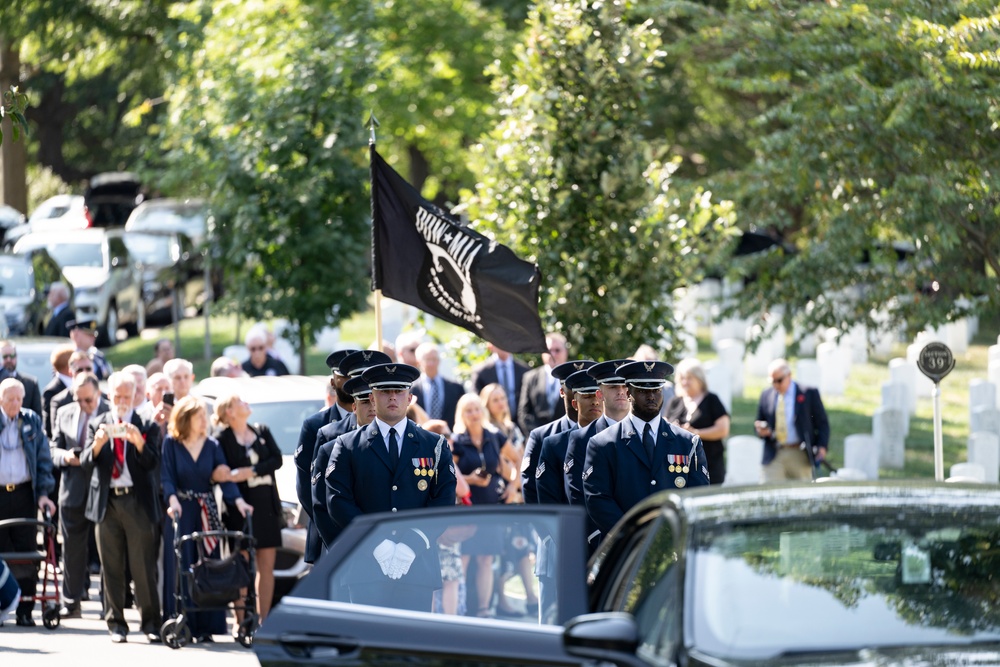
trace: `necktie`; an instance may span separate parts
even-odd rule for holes
[[[395,470],[398,465],[399,459],[399,452],[398,441],[395,429],[390,427],[388,448],[390,459],[390,463],[393,470]]]
[[[784,394],[779,394],[775,412],[775,437],[777,445],[782,445],[786,443],[788,438],[786,412],[785,399]]]
[[[439,383],[435,380],[430,380],[429,385],[432,392],[430,409],[432,418],[439,419],[443,419],[443,392],[439,390]]]
[[[124,445],[124,440],[120,438],[114,438],[114,454],[115,458],[111,476],[116,479],[119,478],[124,467],[125,458]],[[118,418],[117,423],[121,424],[123,422]]]
[[[655,443],[652,433],[651,425],[647,423],[645,426],[643,437],[643,443],[647,456],[647,457],[651,464],[653,463]]]
[[[77,440],[77,446],[81,448],[85,445],[86,433],[87,426],[89,419],[89,415],[81,410],[79,417]]]

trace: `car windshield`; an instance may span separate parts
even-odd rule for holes
[[[794,520],[752,524],[722,524],[698,528],[689,562],[688,587],[693,596],[693,644],[712,656],[731,659],[766,659],[785,654],[886,647],[931,646],[1000,640],[1000,516],[963,510],[937,512],[891,509],[852,517]]]
[[[177,209],[150,207],[133,219],[129,225],[129,231],[178,231],[183,232],[194,238],[202,237],[205,231],[205,219],[204,212],[195,207],[189,207]]]
[[[25,264],[0,264],[0,295],[5,296],[21,297],[30,295],[32,287],[32,283],[30,274]]]
[[[150,234],[129,234],[122,236],[129,251],[139,262],[151,266],[164,266],[174,264],[174,259],[171,252],[172,246],[170,237]]]
[[[52,258],[62,267],[103,267],[102,243],[98,242],[81,242],[79,243],[53,243],[42,246],[36,245],[24,245],[17,248],[18,253],[23,253],[43,246]]]

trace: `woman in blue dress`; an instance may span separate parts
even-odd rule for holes
[[[207,436],[209,422],[205,407],[197,397],[187,395],[172,410],[167,437],[163,443],[161,474],[164,495],[168,503],[168,515],[177,522],[179,535],[185,535],[198,531],[222,529],[213,491],[213,482],[220,485],[224,499],[233,504],[245,516],[250,507],[241,497],[223,452],[217,441]],[[185,613],[187,624],[197,642],[211,642],[213,634],[224,634],[226,630],[225,609]],[[164,557],[164,614],[170,616],[177,612],[174,595],[176,568],[173,545],[174,533],[172,521],[168,521],[165,528]],[[198,558],[196,541],[187,541],[182,552],[182,573]],[[185,608],[193,608],[186,586],[186,577],[181,580]],[[212,549],[208,554],[210,558],[218,558],[220,541],[216,539]]]

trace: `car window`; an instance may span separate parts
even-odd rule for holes
[[[994,511],[976,511],[957,507],[935,512],[924,507],[871,509],[859,515],[799,518],[753,523],[721,522],[697,527],[687,565],[692,594],[693,640],[699,649],[725,660],[767,660],[791,652],[850,650],[860,646],[876,649],[882,647],[1000,642],[1000,519]],[[815,632],[802,631],[811,625]]]
[[[166,236],[143,234],[130,234],[124,237],[127,247],[136,260],[144,264],[154,266],[169,265],[176,261],[172,251],[173,245],[170,237]]]
[[[623,609],[634,616],[638,625],[640,641],[638,654],[654,664],[671,664],[680,640],[680,622],[682,615],[682,599],[678,564],[680,559],[679,546],[675,538],[676,521],[672,513],[667,513],[650,528],[652,538],[641,554],[634,573],[623,593]]]
[[[539,582],[532,566],[537,544],[548,537],[550,546],[562,543],[559,516],[511,510],[502,507],[494,511],[476,512],[459,507],[444,514],[412,516],[404,513],[399,517],[381,521],[340,558],[327,579],[326,599],[335,601],[422,612],[432,615],[477,615],[477,610],[490,608],[494,590],[488,580],[499,576],[508,611],[496,619],[520,624],[539,625]],[[417,555],[404,577],[395,580],[383,572],[382,559],[388,559],[390,569],[399,544],[408,544]],[[546,578],[546,600],[560,600],[560,578]],[[560,617],[559,609],[549,608],[552,620]],[[414,484],[433,482],[421,477]],[[488,589],[480,594],[477,584]]]
[[[639,561],[644,551],[644,544],[649,540],[651,532],[662,511],[658,508],[642,514],[632,516],[616,529],[615,533],[606,539],[592,561],[588,577],[590,588],[590,605],[594,611],[621,611],[624,605],[625,597]]]
[[[12,296],[17,297],[29,296],[33,287],[33,282],[32,277],[27,265],[19,262],[20,263],[5,263],[0,266],[0,295],[8,297]]]
[[[103,257],[102,246],[98,241],[93,243],[54,243],[43,246],[61,267],[103,267]],[[18,252],[31,251],[32,247],[28,246],[23,249],[19,248]]]

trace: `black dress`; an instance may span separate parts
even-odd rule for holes
[[[256,423],[250,427],[257,437],[249,446],[240,445],[230,427],[220,431],[217,436],[230,468],[253,467],[256,474],[254,478],[238,483],[240,495],[253,507],[252,526],[257,548],[271,548],[280,546],[282,542],[281,531],[283,520],[281,504],[273,473],[283,464],[282,454],[268,427]],[[231,507],[223,517],[227,530],[243,530],[244,518]]]
[[[689,422],[691,427],[697,429],[704,429],[713,426],[720,417],[729,415],[718,396],[711,392],[707,392],[688,421],[684,398],[680,396],[674,396],[668,405],[666,416],[667,420],[673,423],[682,424]],[[702,440],[707,460],[711,484],[722,484],[725,478],[726,471],[724,451],[724,444],[722,440],[708,440],[703,438]]]
[[[502,476],[500,464],[500,448],[505,441],[500,433],[484,428],[481,450],[474,445],[468,433],[456,434],[453,441],[453,454],[457,463],[458,470],[464,475],[469,475],[478,468],[484,468],[492,477],[489,485],[484,487],[470,485],[472,505],[498,504],[505,485]],[[504,532],[499,526],[479,526],[475,535],[462,543],[461,550],[462,555],[485,555],[502,553],[504,546]]]

